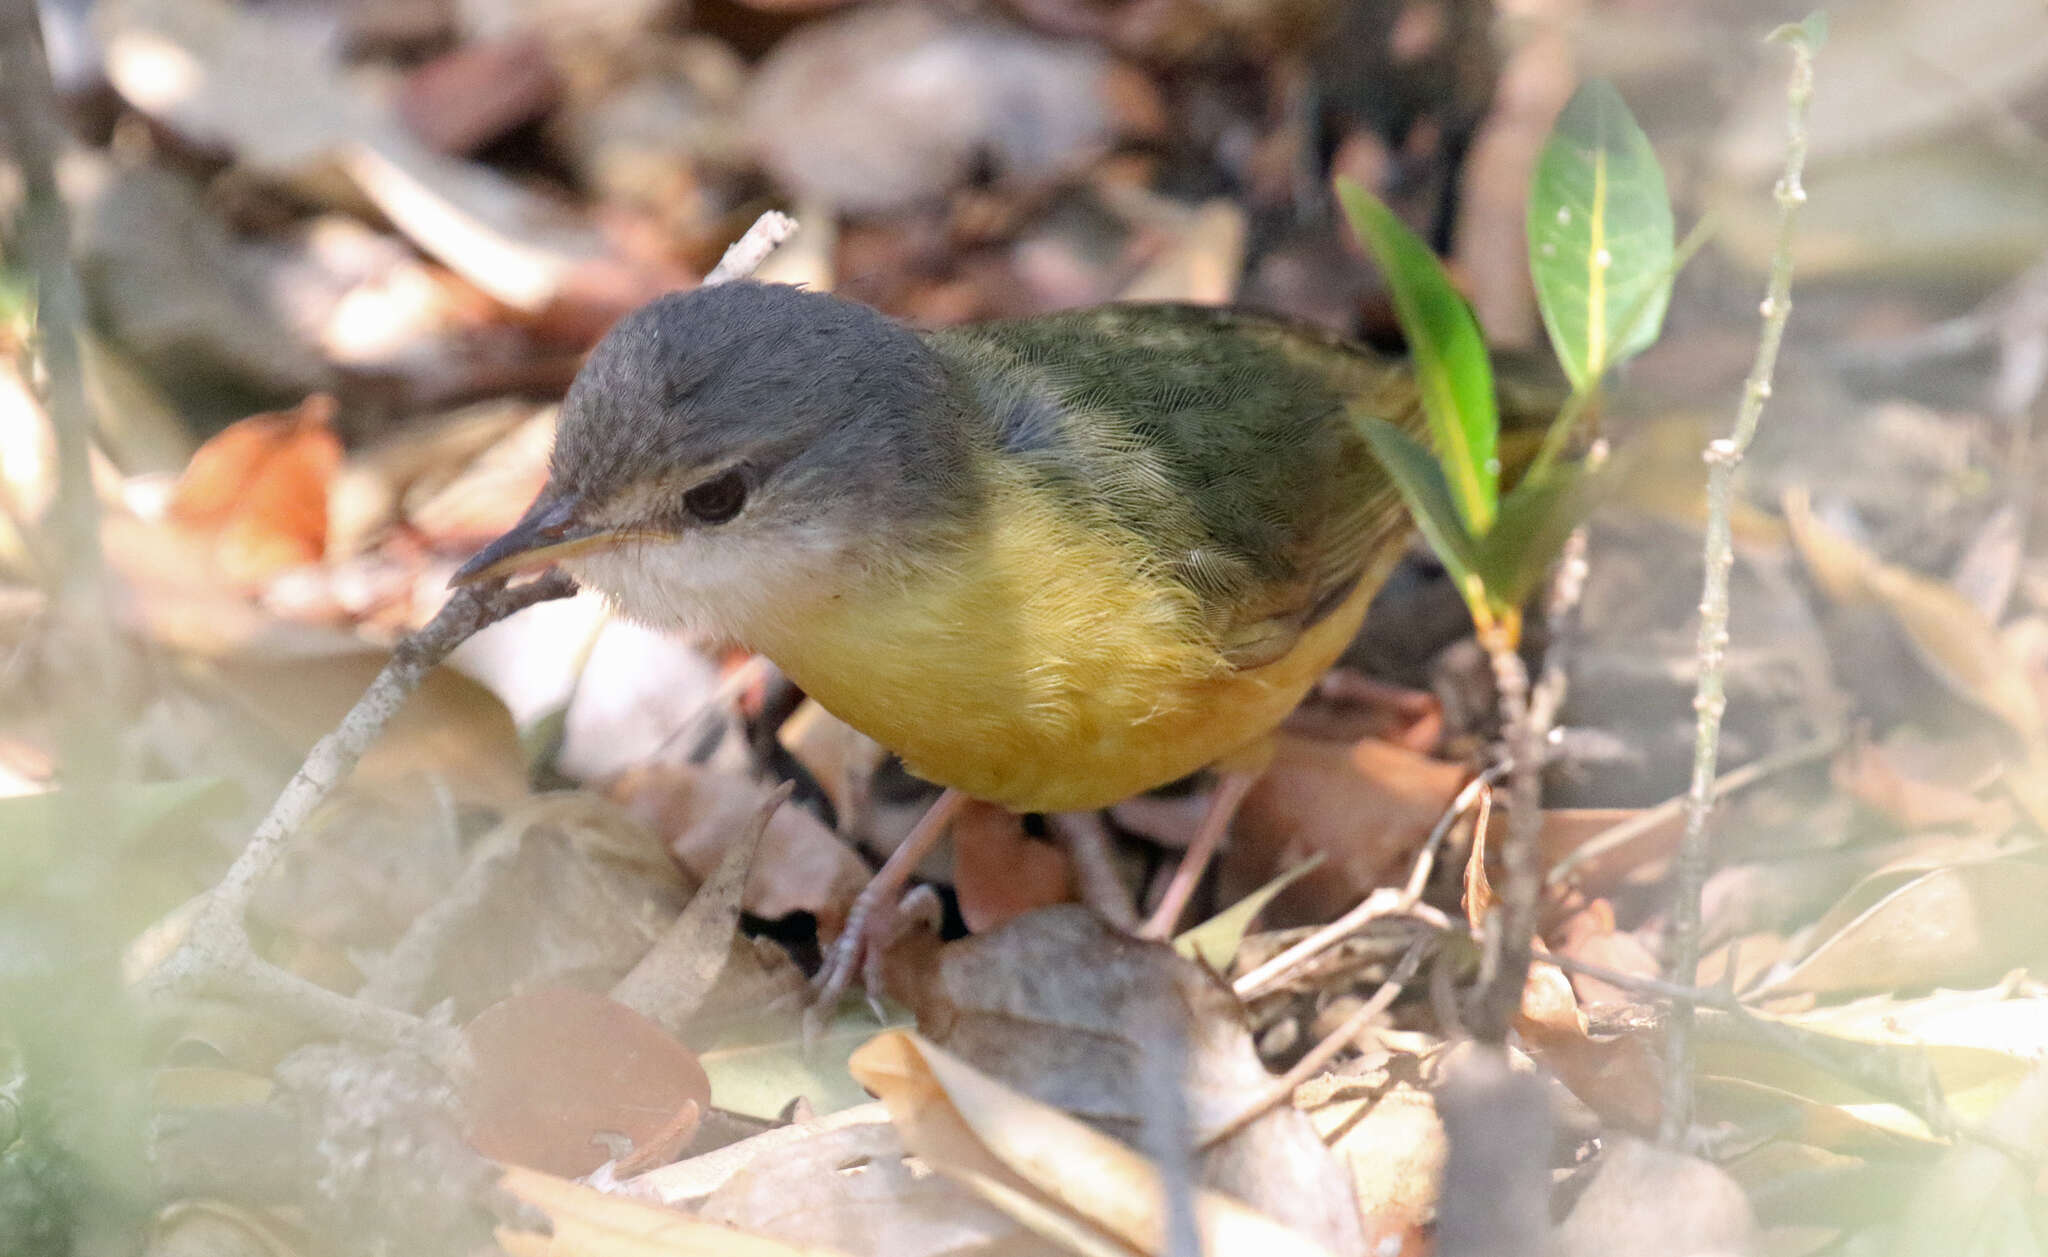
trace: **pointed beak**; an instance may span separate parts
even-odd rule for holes
[[[574,495],[552,496],[545,490],[525,514],[506,532],[479,551],[452,576],[450,586],[463,586],[545,568],[565,558],[613,546],[630,538],[627,533],[585,525],[578,520],[579,501]]]

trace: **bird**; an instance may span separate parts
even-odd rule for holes
[[[634,621],[763,653],[808,695],[945,791],[858,898],[819,980],[833,997],[878,949],[872,932],[963,803],[973,798],[1023,814],[1087,813],[1212,767],[1220,775],[1214,803],[1149,932],[1168,928],[1268,755],[1272,733],[1350,642],[1410,532],[1396,489],[1362,435],[1360,416],[1376,416],[1419,435],[1426,421],[1406,365],[1313,326],[1237,309],[1133,302],[921,331],[832,293],[743,280],[666,295],[623,318],[594,348],[563,399],[546,482],[530,509],[454,574],[458,586],[557,565]]]

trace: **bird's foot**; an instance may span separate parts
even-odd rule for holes
[[[870,1004],[879,1019],[884,1018],[880,1001],[885,988],[882,963],[890,946],[912,924],[936,932],[942,921],[943,908],[937,894],[928,886],[917,886],[895,899],[894,887],[882,885],[879,879],[864,889],[849,911],[846,926],[829,949],[814,982],[815,995],[808,1017],[813,1020],[830,1016],[858,974]]]

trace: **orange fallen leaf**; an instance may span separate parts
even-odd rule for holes
[[[627,1158],[643,1168],[671,1159],[696,1128],[695,1117],[710,1100],[710,1082],[694,1053],[640,1014],[604,996],[558,985],[511,997],[480,1012],[462,1032],[474,1065],[462,1086],[469,1141],[478,1151],[497,1160],[569,1176],[587,1174],[610,1160]]]
[[[294,409],[257,415],[232,424],[199,448],[175,487],[167,512],[172,521],[212,541],[213,557],[223,573],[236,582],[253,585],[289,567],[316,561],[323,556],[326,540],[328,487],[341,466],[341,443],[331,427],[337,404],[332,397],[315,393]]]
[[[1027,834],[1021,817],[994,805],[971,800],[954,822],[954,884],[964,922],[972,932],[981,933],[1031,910],[1072,899],[1074,891],[1070,859],[1062,845]]]

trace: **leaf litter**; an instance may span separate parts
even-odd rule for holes
[[[531,5],[420,6],[424,33],[355,44],[370,15],[131,0],[97,15],[119,121],[81,154],[101,163],[79,258],[98,321],[87,382],[104,409],[100,475],[123,628],[150,664],[126,695],[109,871],[76,864],[61,773],[63,724],[30,547],[7,546],[7,794],[0,854],[12,1004],[56,1010],[26,1028],[0,1018],[0,1118],[23,1111],[4,1066],[86,1002],[119,1002],[47,958],[88,951],[45,905],[88,903],[89,933],[144,974],[262,806],[404,632],[433,613],[452,563],[514,518],[544,476],[555,400],[591,339],[622,310],[700,273],[771,194],[803,199],[804,234],[777,266],[929,320],[1034,313],[1067,298],[1258,299],[1355,333],[1390,325],[1365,280],[1330,298],[1348,247],[1291,192],[1313,97],[1337,166],[1390,195],[1437,180],[1479,190],[1527,184],[1494,131],[1460,171],[1443,136],[1484,116],[1508,125],[1528,100],[1443,97],[1463,44],[1415,4],[1359,47],[1410,39],[1376,87],[1319,63],[1287,6],[1015,5],[1020,21],[864,4],[814,19],[766,3],[548,25]],[[1470,1179],[1455,1160],[1457,997],[1474,961],[1457,894],[1489,895],[1490,822],[1462,812],[1408,914],[1375,919],[1246,1002],[1171,949],[1132,942],[1071,904],[1079,878],[1049,826],[981,812],[951,862],[930,866],[947,938],[911,931],[889,952],[887,1021],[849,1005],[804,1040],[805,970],[929,792],[778,680],[697,644],[649,644],[591,603],[517,619],[419,692],[257,899],[266,955],[329,988],[461,1032],[463,1065],[325,1039],[259,1002],[189,1001],[160,1045],[120,1026],[58,1039],[61,1048],[129,1044],[151,1072],[166,1186],[152,1251],[241,1241],[265,1252],[479,1251],[629,1253],[1162,1252],[1170,1201],[1191,1202],[1221,1251],[1418,1252],[1452,1243]],[[1573,866],[1552,891],[1511,1079],[1539,1079],[1562,1136],[1533,1157],[1561,1252],[1849,1252],[1892,1241],[2040,1252],[2047,939],[2041,923],[2048,568],[1976,369],[1939,359],[1915,377],[1834,370],[1832,322],[1848,337],[1939,327],[1956,300],[1949,285],[1809,292],[1830,319],[1795,325],[1781,390],[1805,421],[1762,458],[1741,528],[1728,758],[1766,762],[1818,734],[1834,746],[1727,799],[1709,924],[1732,1012],[1704,1023],[1700,1137],[1684,1156],[1629,1141],[1654,1121],[1664,872],[1689,694],[1697,398],[1731,385],[1716,320],[1750,299],[1755,237],[1738,221],[1708,292],[1677,292],[1670,335],[1638,362],[1612,407],[1623,454],[1683,435],[1671,470],[1642,466],[1592,523],[1593,573],[1565,719],[1577,747],[1553,768],[1545,860]],[[1357,651],[1387,665],[1384,692],[1334,680],[1294,721],[1209,890],[1201,960],[1239,978],[1372,894],[1402,887],[1493,736],[1450,639],[1401,642],[1436,574],[1410,562]],[[1904,139],[1829,103],[1816,156],[1846,180],[1950,188],[1955,217],[1817,231],[1813,274],[1913,275],[1936,255],[1987,301],[2048,204],[1976,112],[1920,84]],[[1860,64],[1901,45],[1998,68],[1983,89],[2001,103],[2042,85],[2026,15],[1906,3],[1842,26]],[[1199,781],[1113,810],[1107,869],[1142,896],[1206,802]],[[1751,102],[1647,119],[1652,137],[1712,153],[1709,183],[1753,180]],[[1714,40],[1640,41],[1608,68],[1629,100],[1729,78]],[[1395,983],[1403,990],[1312,1080],[1183,1166],[1173,1150],[1271,1100],[1271,1081]],[[0,424],[0,469],[31,520],[51,489],[32,372]],[[0,1176],[64,1160],[93,1141],[62,1121],[0,1148]],[[1456,246],[1488,328],[1527,297],[1462,234]],[[1507,69],[1562,103],[1571,86],[1521,47]],[[1673,3],[1674,30],[1724,30],[1710,5]],[[1641,35],[1619,5],[1584,19]]]

